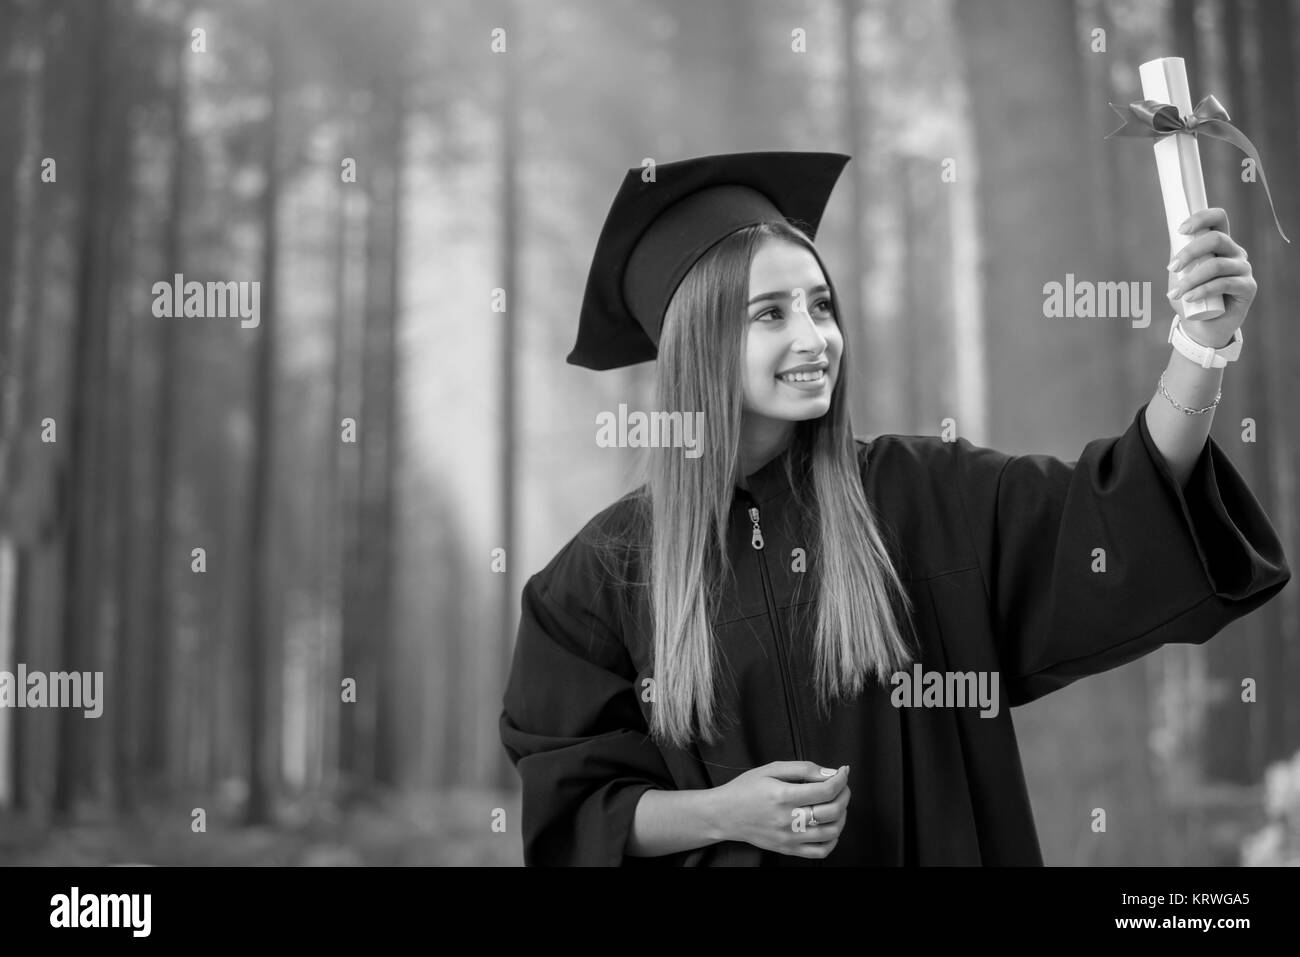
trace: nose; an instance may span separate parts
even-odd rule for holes
[[[810,354],[816,357],[827,349],[827,339],[817,327],[816,323],[811,317],[805,301],[802,305],[792,309],[794,334],[793,348],[796,352]]]

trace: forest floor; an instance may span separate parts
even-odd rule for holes
[[[518,792],[463,790],[423,794],[394,794],[369,797],[349,804],[303,799],[278,803],[273,824],[248,826],[229,807],[206,807],[200,802],[141,807],[132,817],[115,816],[88,805],[79,807],[74,823],[58,823],[43,817],[0,809],[0,865],[41,866],[160,865],[215,866],[516,866],[522,864]],[[207,830],[195,831],[197,808],[203,808]]]
[[[344,802],[311,795],[277,802],[274,824],[246,825],[242,819],[243,795],[236,790],[193,796],[193,800],[141,805],[131,817],[114,814],[105,804],[82,803],[72,823],[57,823],[45,815],[0,809],[0,866],[182,865],[189,866],[521,866],[519,791],[464,790],[423,793],[380,793]],[[1300,864],[1300,813],[1290,825],[1273,819],[1261,830],[1257,809],[1246,826],[1242,810],[1221,797],[1206,796],[1195,806],[1180,806],[1168,825],[1179,851],[1166,864],[1213,866]],[[206,830],[194,830],[198,808],[204,811]],[[1088,860],[1048,860],[1048,864],[1089,864]]]

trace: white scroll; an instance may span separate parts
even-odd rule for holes
[[[1204,234],[1206,229],[1190,234],[1179,233],[1178,228],[1190,215],[1208,207],[1196,135],[1175,133],[1158,138],[1153,145],[1165,209],[1171,249],[1171,259],[1194,238]],[[1144,98],[1173,105],[1181,116],[1189,116],[1193,110],[1184,62],[1181,57],[1165,57],[1140,64],[1139,71]],[[1221,294],[1212,294],[1201,299],[1183,302],[1185,318],[1189,320],[1208,320],[1222,315],[1226,308]],[[1206,256],[1186,264],[1177,276],[1182,279],[1190,269],[1211,257]]]

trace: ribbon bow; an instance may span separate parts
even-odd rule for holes
[[[1203,98],[1190,116],[1182,117],[1174,105],[1151,100],[1144,100],[1130,103],[1127,107],[1128,115],[1114,103],[1109,104],[1125,123],[1107,135],[1106,139],[1116,136],[1145,137],[1157,138],[1177,133],[1193,135],[1203,134],[1232,144],[1252,159],[1259,173],[1278,232],[1286,242],[1290,242],[1280,225],[1267,183],[1262,162],[1253,143],[1229,121],[1229,115],[1212,93]]]

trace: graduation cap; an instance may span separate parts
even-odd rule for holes
[[[691,267],[715,244],[738,229],[764,222],[791,221],[814,238],[828,198],[849,156],[838,153],[769,151],[704,156],[656,166],[654,182],[643,181],[641,168],[628,169],[600,233],[584,292],[577,341],[566,362],[596,370],[613,369],[655,359],[666,305]]]

